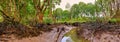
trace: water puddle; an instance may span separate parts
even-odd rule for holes
[[[61,41],[62,42],[91,42],[83,38],[79,38],[76,33],[76,28],[73,29],[69,31],[69,32],[65,34]]]
[[[66,37],[62,37],[64,38],[60,41],[63,42],[72,42],[74,41],[70,38],[72,37],[67,36],[69,37],[64,36]]]

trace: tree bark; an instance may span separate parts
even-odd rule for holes
[[[43,13],[39,11],[39,13],[38,11],[36,17],[37,15],[37,19],[39,23],[43,23],[43,19],[44,15]]]

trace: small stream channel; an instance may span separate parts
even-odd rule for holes
[[[89,41],[83,38],[79,38],[76,33],[76,28],[75,28],[71,30],[65,34],[61,41],[62,42],[89,42]]]

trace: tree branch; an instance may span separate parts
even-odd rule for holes
[[[43,8],[42,10],[43,12],[47,9],[50,4],[50,0],[48,0],[47,3],[46,7],[45,4]]]
[[[9,18],[11,17],[7,16],[5,12],[1,10],[0,11],[1,12],[3,17],[5,18]]]

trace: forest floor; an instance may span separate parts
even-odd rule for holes
[[[67,22],[63,23],[49,24],[39,24],[35,26],[32,27],[34,28],[28,28],[30,27],[21,24],[15,25],[9,25],[4,23],[0,23],[0,42],[60,42],[60,41],[65,33],[69,32],[72,28],[77,28],[77,36],[80,37],[84,38],[90,41],[91,42],[120,42],[120,24],[112,23],[108,23],[106,24],[94,22],[84,23],[74,22],[76,23],[65,23]]]

